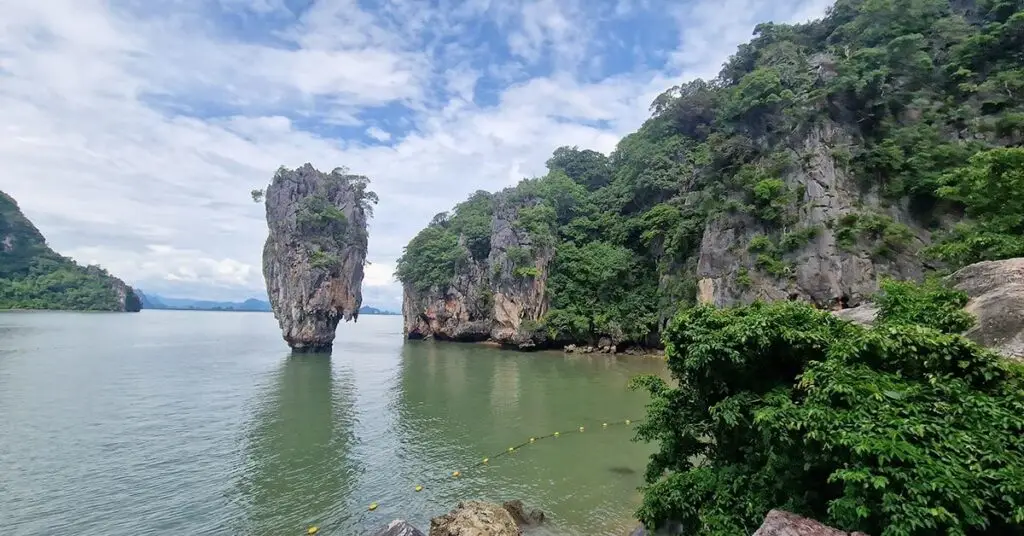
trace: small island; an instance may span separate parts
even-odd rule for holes
[[[263,270],[271,306],[280,325],[284,339],[293,350],[299,352],[324,352],[331,350],[338,322],[358,319],[362,298],[361,291],[368,241],[367,221],[377,200],[376,194],[368,190],[369,178],[350,174],[346,168],[337,168],[328,173],[319,172],[309,163],[293,170],[282,167],[276,172],[267,190],[253,190],[253,201],[264,201],[269,232],[263,253]]]

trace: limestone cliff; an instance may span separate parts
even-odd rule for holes
[[[882,278],[920,279],[929,272],[1024,255],[1024,219],[1017,171],[1024,163],[1024,92],[1005,90],[1020,79],[1019,41],[1008,22],[1024,15],[1019,5],[941,1],[918,4],[841,1],[820,20],[797,25],[758,24],[751,41],[740,46],[713,80],[693,80],[668,89],[652,101],[650,118],[606,155],[575,147],[555,148],[544,176],[525,180],[490,201],[485,227],[479,192],[449,215],[442,214],[411,242],[398,268],[406,291],[406,325],[409,335],[467,340],[489,339],[526,348],[550,341],[614,347],[654,344],[677,309],[703,303],[725,306],[758,300],[802,300],[833,309],[855,307],[877,291]],[[503,210],[501,198],[516,202]]]
[[[357,319],[362,298],[361,291],[368,240],[367,219],[377,198],[375,194],[367,190],[367,177],[348,174],[342,167],[329,173],[320,172],[308,163],[294,170],[280,168],[264,194],[269,235],[263,251],[263,270],[271,306],[281,328],[284,339],[295,351],[317,352],[330,350],[339,321]]]
[[[476,256],[462,235],[457,244],[458,262],[453,263],[453,272],[447,279],[424,288],[411,281],[404,283],[403,315],[406,335],[410,338],[435,338],[440,340],[471,341],[489,340],[525,349],[534,347],[546,337],[537,327],[548,306],[545,291],[552,252],[551,248],[537,244],[520,222],[521,209],[532,207],[534,201],[521,199],[504,192],[489,199],[487,247],[476,247]]]
[[[864,191],[851,174],[836,159],[837,149],[854,143],[849,134],[836,124],[827,122],[812,127],[807,134],[794,140],[803,162],[782,172],[784,187],[799,194],[790,208],[797,217],[770,243],[771,228],[750,215],[731,213],[712,219],[705,226],[697,260],[698,302],[724,306],[761,300],[800,299],[825,307],[841,308],[855,306],[876,292],[881,278],[920,279],[925,268],[919,254],[931,234],[911,213],[905,203],[885,202],[876,191]]]

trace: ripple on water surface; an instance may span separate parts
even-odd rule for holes
[[[626,390],[626,381],[635,373],[664,373],[661,361],[553,354],[520,354],[476,346],[402,341],[400,317],[363,316],[357,324],[342,324],[333,355],[288,356],[272,314],[145,311],[136,315],[53,313],[0,313],[0,464],[0,517],[11,535],[72,532],[76,535],[204,534],[299,535],[310,525],[320,525],[322,535],[362,535],[394,518],[405,518],[422,528],[461,499],[522,500],[551,514],[550,534],[621,535],[630,528],[649,446],[630,442],[632,431],[626,426],[602,427],[600,423],[642,416],[644,395]],[[529,439],[571,429],[559,437],[542,439],[511,454],[493,456]],[[495,459],[476,467],[484,456]]]

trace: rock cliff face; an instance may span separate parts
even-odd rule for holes
[[[520,210],[530,203],[499,194],[495,200],[491,222],[490,245],[487,257],[476,261],[463,239],[459,245],[463,260],[456,265],[455,273],[448,283],[422,290],[409,283],[404,285],[403,312],[406,336],[412,339],[428,338],[457,341],[480,341],[489,340],[526,349],[533,348],[545,338],[536,328],[537,323],[547,311],[545,292],[552,253],[551,249],[534,243],[529,234],[517,224]]]
[[[802,236],[803,241],[768,252],[751,247],[752,241],[765,231],[751,216],[730,214],[711,220],[705,228],[698,257],[698,302],[724,306],[761,300],[798,299],[836,308],[855,306],[877,291],[881,278],[921,279],[924,267],[917,253],[925,245],[930,233],[917,222],[905,205],[884,203],[876,192],[865,192],[836,159],[837,149],[852,144],[850,136],[834,123],[824,123],[813,127],[797,144],[804,163],[784,173],[783,180],[791,191],[803,193],[794,203],[798,218],[789,231],[791,237]],[[761,268],[767,259],[777,260],[772,273]]]
[[[372,212],[371,205],[376,202],[376,196],[366,189],[369,181],[365,177],[349,174],[342,168],[324,174],[308,164],[294,170],[280,168],[265,193],[265,204],[269,235],[263,251],[263,271],[272,308],[281,328],[284,339],[295,351],[310,352],[326,351],[331,349],[339,321],[357,319],[362,298],[361,291],[368,238],[367,218]]]

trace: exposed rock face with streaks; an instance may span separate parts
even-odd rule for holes
[[[339,168],[325,174],[307,164],[294,170],[280,168],[265,193],[266,217],[270,232],[263,251],[263,271],[272,308],[282,330],[283,338],[295,351],[318,352],[330,350],[340,320],[356,320],[362,299],[361,292],[368,238],[367,220],[377,199],[375,194],[367,190],[368,179]]]
[[[790,232],[813,229],[813,237],[781,255],[783,273],[769,274],[758,268],[759,252],[748,247],[754,237],[763,232],[752,217],[738,214],[728,214],[710,221],[704,232],[697,265],[698,301],[723,306],[762,300],[799,299],[834,308],[854,307],[876,292],[881,278],[921,279],[924,269],[918,253],[930,235],[911,215],[907,205],[886,204],[874,192],[863,192],[856,182],[835,159],[835,149],[852,143],[847,134],[832,122],[813,127],[799,145],[802,154],[806,155],[803,165],[786,173],[783,178],[788,187],[804,194],[797,202],[798,219]],[[855,229],[857,223],[869,218],[890,225],[897,225],[906,235],[899,238],[904,242],[890,247],[884,243],[885,237],[866,236]]]

